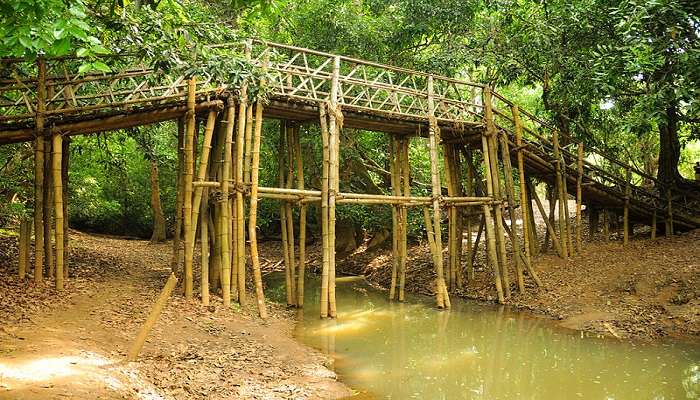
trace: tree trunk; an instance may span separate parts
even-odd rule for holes
[[[151,204],[153,215],[153,230],[151,239],[151,243],[163,242],[166,238],[165,218],[163,212],[160,199],[159,176],[157,160],[151,158],[150,162],[151,166],[150,173],[151,199]]]
[[[660,150],[658,164],[658,178],[661,183],[667,186],[675,187],[679,184],[685,181],[678,171],[678,167],[681,148],[678,136],[678,116],[675,103],[666,108],[666,119],[659,125],[660,141]]]

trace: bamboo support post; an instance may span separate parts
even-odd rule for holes
[[[301,202],[299,210],[299,229],[298,274],[296,287],[297,293],[297,307],[303,307],[304,301],[304,284],[305,274],[306,252],[306,233],[307,205]],[[301,142],[300,138],[299,127],[297,126],[294,131],[294,141],[297,175],[297,190],[305,190],[303,163],[303,154],[301,150]]]
[[[654,209],[652,214],[651,229],[651,240],[656,240],[657,228],[657,211],[658,210]]]
[[[253,109],[252,105],[249,105],[246,111],[244,143],[245,152],[243,159],[243,167],[244,181],[246,184],[250,184],[250,174],[251,152],[253,120]],[[250,61],[251,57],[252,45],[250,41],[246,41],[244,52],[246,60]]]
[[[524,161],[522,135],[522,125],[519,114],[519,109],[517,105],[513,105],[511,109],[514,124],[517,152],[517,159],[519,183],[521,210],[521,217],[523,224],[523,237],[526,262],[531,265],[532,263],[532,255],[530,245],[531,240],[530,233],[529,215],[531,204],[528,204],[529,198],[527,193],[525,172],[524,165]],[[515,230],[515,226],[511,229]]]
[[[342,114],[338,102],[340,64],[341,60],[337,55],[334,59],[330,94],[328,120],[329,138],[329,189],[328,204],[329,246],[330,251],[329,256],[329,285],[328,289],[329,293],[328,298],[329,302],[328,313],[331,318],[335,318],[337,313],[336,308],[335,285],[336,287],[336,251],[335,247],[336,239],[336,197],[339,192],[339,160],[340,138],[340,126],[342,123]]]
[[[530,185],[531,179],[526,177],[525,179],[527,200],[527,216],[528,216],[530,240],[529,241],[531,258],[539,254],[539,242],[536,221],[535,223],[533,200],[533,195],[530,191],[531,183]]]
[[[35,133],[34,186],[35,190],[34,211],[35,249],[34,276],[34,280],[36,284],[43,284],[44,241],[50,241],[50,238],[44,236],[44,222],[43,207],[44,189],[45,135],[45,125],[46,99],[46,65],[44,56],[37,57],[38,76],[37,81],[37,99],[35,123],[36,129]]]
[[[582,192],[583,170],[584,146],[582,142],[579,142],[577,149],[577,178],[576,201],[576,250],[580,255],[582,248],[583,235],[582,214]]]
[[[485,135],[487,144],[484,151],[488,152],[488,159],[490,167],[491,183],[493,198],[499,203],[502,199],[500,181],[498,170],[498,153],[497,131],[495,126],[492,105],[492,96],[490,87],[483,88],[484,116],[486,127]],[[504,296],[508,299],[511,294],[510,289],[509,272],[503,224],[503,207],[500,203],[494,205],[494,217],[495,231],[497,243],[497,251],[501,264],[500,270]]]
[[[556,179],[556,184],[558,199],[559,234],[560,246],[562,251],[561,254],[564,259],[567,259],[569,254],[567,243],[566,213],[565,209],[567,207],[564,188],[565,183],[564,183],[562,174],[563,166],[562,158],[560,152],[558,136],[558,132],[556,129],[552,131],[553,155],[555,159],[554,164]],[[551,239],[555,239],[553,235]]]
[[[198,169],[197,180],[192,182],[193,189],[193,193],[191,224],[192,235],[186,245],[190,247],[189,254],[194,254],[194,249],[196,240],[195,235],[199,221],[200,206],[204,191],[204,186],[196,185],[195,182],[199,183],[204,182],[206,178],[211,150],[212,139],[216,121],[217,111],[211,110],[208,114],[204,135]]]
[[[507,133],[503,132],[500,136],[501,146],[501,156],[504,167],[504,177],[506,192],[506,197],[509,204],[509,211],[511,227],[511,232],[510,236],[513,249],[518,287],[520,293],[524,293],[525,289],[523,268],[523,264],[527,264],[527,259],[518,255],[523,253],[520,246],[520,239],[517,233],[517,219],[514,207],[516,203],[513,175],[513,169],[511,164]],[[521,210],[525,208],[521,202]]]
[[[398,208],[395,204],[391,209],[392,215],[392,266],[389,296],[390,301],[396,299],[396,291],[398,274],[399,254],[399,242],[398,219]],[[397,145],[395,137],[391,134],[390,139],[390,176],[392,192],[392,195],[398,196],[399,187],[397,183]]]
[[[54,202],[55,208],[54,212],[55,216],[55,245],[56,249],[55,274],[55,286],[57,291],[63,290],[64,284],[64,226],[63,190],[62,181],[62,136],[59,134],[52,134],[53,146],[52,169],[53,173],[52,178],[54,186]],[[46,240],[50,240],[48,237]]]
[[[465,217],[465,221],[467,233],[467,253],[469,257],[467,261],[467,281],[473,281],[475,272],[474,269],[474,258],[472,255],[472,249],[476,247],[472,237],[472,213],[468,213]],[[470,151],[467,155],[465,151],[467,173],[466,176],[466,192],[467,196],[474,196],[474,175],[472,154]],[[479,232],[476,236],[480,236]]]
[[[286,203],[284,201],[280,203],[280,227],[282,244],[283,260],[285,268],[285,282],[286,302],[288,306],[293,304],[292,282],[291,284],[292,279],[290,264],[289,240],[288,235],[289,234],[287,221],[288,217]],[[279,135],[278,158],[279,162],[278,181],[280,187],[286,187],[285,180],[286,164],[288,160],[285,142],[286,138],[287,122],[283,119],[280,123]]]
[[[182,233],[183,214],[182,213],[183,204],[184,176],[183,172],[184,166],[184,134],[185,130],[184,125],[184,118],[179,118],[177,126],[177,135],[178,139],[177,158],[176,192],[175,211],[175,224],[173,242],[173,251],[171,263],[171,270],[174,274],[179,268],[179,258],[180,244]]]
[[[253,278],[256,294],[257,305],[259,316],[264,319],[268,318],[265,303],[262,282],[262,277],[259,259],[257,237],[257,210],[258,202],[257,197],[258,191],[261,136],[263,116],[263,107],[262,102],[258,100],[255,107],[255,125],[252,148],[250,203],[248,223],[248,233],[250,244],[251,263],[253,272]],[[265,66],[269,62],[266,59]]]
[[[283,202],[287,216],[286,223],[289,257],[289,265],[290,285],[289,290],[291,294],[289,305],[296,306],[296,263],[294,231],[294,219],[292,206],[290,202]],[[289,189],[293,188],[294,178],[294,158],[293,127],[288,124],[285,130],[287,153],[287,177],[286,184]]]
[[[235,181],[235,188],[236,240],[235,244],[236,248],[235,276],[237,281],[236,286],[238,292],[236,296],[239,300],[246,297],[246,273],[245,228],[244,188],[245,174],[245,165],[244,161],[245,155],[246,132],[252,119],[252,108],[248,102],[248,84],[246,81],[242,86],[238,112],[238,126],[236,134]]]
[[[53,163],[53,152],[52,135],[45,139],[44,151],[45,155],[44,160],[44,184],[45,188],[43,192],[43,201],[44,235],[44,254],[45,268],[48,272],[48,279],[55,278],[55,264],[52,240],[53,229],[52,229],[55,205],[54,202]]]
[[[235,107],[233,103],[233,99],[229,98],[225,114],[223,144],[223,163],[221,166],[221,192],[219,200],[219,233],[218,238],[221,248],[221,282],[223,301],[224,307],[229,307],[231,299],[231,263],[230,240],[231,234],[230,229],[229,186],[229,175],[231,171],[233,130],[235,125]],[[245,305],[245,299],[239,296],[238,300],[241,305]]]
[[[547,214],[535,190],[534,185],[532,185],[532,182],[528,182],[529,192],[532,196],[545,223],[548,233],[552,240],[553,246],[555,250],[560,257],[563,257],[563,251],[560,245],[560,243],[557,237],[555,228]]]
[[[70,163],[70,148],[71,138],[64,138],[62,141],[62,152],[61,167],[62,185],[63,189],[62,191],[63,197],[62,201],[63,213],[63,258],[64,266],[63,270],[65,279],[68,279],[69,273],[69,228],[68,201],[68,192],[69,176],[68,171]]]
[[[497,294],[498,302],[502,304],[505,302],[505,299],[502,287],[502,282],[500,278],[499,264],[496,247],[495,227],[490,208],[488,205],[483,205],[482,209],[484,217],[487,238],[486,239],[487,255],[494,271],[494,278]]]
[[[200,275],[201,279],[200,286],[201,299],[204,306],[209,306],[209,254],[210,248],[209,243],[208,214],[209,216],[208,198],[208,194],[206,190],[203,194],[204,201],[201,201],[200,222],[201,261],[201,271]]]
[[[399,210],[398,206],[394,205],[391,210],[392,214],[392,265],[389,295],[390,300],[396,299],[396,289],[398,280],[400,252],[399,245]],[[390,174],[392,193],[393,196],[399,196],[400,192],[400,186],[398,182],[398,151],[397,140],[392,134],[390,137]]]
[[[626,180],[625,189],[624,203],[623,218],[623,245],[627,245],[629,242],[630,227],[629,214],[630,201],[631,191],[631,170],[627,167],[625,182]]]
[[[191,299],[193,295],[193,270],[192,272],[193,253],[192,249],[188,244],[194,240],[194,233],[192,229],[192,206],[194,162],[194,135],[196,122],[195,107],[195,97],[196,83],[195,78],[189,78],[188,85],[186,126],[184,146],[184,167],[183,226],[185,238],[184,261],[184,291],[186,299]]]
[[[450,291],[454,291],[456,288],[456,250],[455,246],[456,224],[456,207],[452,204],[447,207],[448,221],[448,261],[446,275],[447,284]],[[448,144],[443,144],[443,152],[445,179],[448,192],[448,196],[456,196],[454,190],[455,186],[454,179],[454,154],[452,145]]]
[[[328,120],[326,117],[326,103],[319,103],[318,108],[321,127],[321,133],[323,161],[321,183],[321,235],[323,248],[322,253],[321,280],[321,296],[320,301],[321,311],[321,318],[328,318],[328,290],[329,268],[329,260],[330,254],[328,234],[328,181],[330,168],[329,164],[330,162],[329,155]]]
[[[567,173],[567,169],[565,159],[562,155],[562,177],[564,200],[565,198],[564,207],[565,222],[564,226],[566,230],[567,249],[570,256],[573,256],[575,252],[574,247],[573,230],[571,226],[571,222],[569,206],[568,180]]]
[[[429,146],[431,170],[432,203],[433,213],[434,246],[436,255],[434,258],[435,268],[437,277],[436,286],[436,299],[438,308],[447,308],[449,303],[449,297],[444,279],[441,231],[441,211],[440,207],[441,189],[441,184],[439,172],[438,158],[439,129],[435,115],[435,106],[433,82],[433,75],[428,75],[428,102],[429,134]]]
[[[20,223],[19,244],[18,249],[19,253],[18,268],[18,273],[19,279],[23,281],[25,278],[26,273],[28,269],[29,253],[29,245],[31,233],[31,225],[29,220],[23,217]]]
[[[402,302],[405,300],[405,284],[407,269],[407,245],[408,223],[408,210],[405,202],[399,207],[402,227],[400,238],[400,242],[401,260],[399,264],[400,269],[399,282],[399,301]],[[409,155],[409,137],[404,137],[401,142],[401,177],[403,185],[401,194],[405,197],[410,197],[410,166],[408,157]]]
[[[144,324],[137,335],[128,352],[127,359],[129,361],[135,361],[137,358],[145,342],[148,335],[152,329],[165,306],[167,301],[175,287],[178,280],[176,276],[172,273],[171,273],[166,283],[161,291],[148,316]]]

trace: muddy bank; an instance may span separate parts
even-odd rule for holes
[[[147,242],[95,236],[72,232],[71,237],[71,277],[63,294],[56,296],[50,285],[36,288],[32,282],[27,289],[16,277],[16,251],[14,238],[0,237],[0,321],[0,399],[98,398],[189,399],[207,398],[236,399],[339,398],[350,394],[350,390],[337,381],[334,373],[324,366],[329,364],[326,356],[295,341],[291,335],[293,316],[278,306],[270,305],[270,319],[263,324],[256,316],[251,293],[248,308],[225,310],[216,296],[212,296],[212,306],[205,308],[197,301],[188,302],[178,295],[171,299],[146,344],[137,363],[123,362],[129,346],[169,273],[170,244],[151,245]]]
[[[617,241],[607,242],[600,241],[586,242],[582,254],[565,261],[551,254],[543,254],[534,260],[544,287],[538,288],[526,277],[527,292],[519,295],[511,270],[512,296],[508,301],[510,305],[558,320],[562,326],[616,337],[649,340],[670,336],[700,340],[700,229],[668,239],[662,238],[653,241],[640,235],[632,240],[627,248]],[[345,272],[365,274],[371,282],[385,288],[390,284],[391,253],[388,249],[364,252],[361,248],[337,265]],[[406,285],[407,291],[432,295],[434,272],[427,244],[414,244],[409,247]],[[494,301],[496,297],[491,269],[486,267],[484,255],[480,252],[477,256],[475,281],[465,282],[464,287],[452,295],[483,301]]]

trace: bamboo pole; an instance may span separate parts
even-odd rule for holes
[[[62,156],[61,171],[63,191],[63,199],[62,203],[63,209],[63,249],[64,271],[64,278],[68,280],[69,272],[69,228],[68,201],[68,192],[69,178],[68,171],[70,163],[70,148],[71,138],[64,138],[62,141]]]
[[[58,134],[53,134],[53,163],[52,163],[54,191],[55,236],[56,258],[55,264],[56,268],[55,285],[57,291],[62,291],[64,286],[64,226],[63,192],[62,181],[62,136]]]
[[[569,254],[567,243],[566,215],[565,208],[567,208],[564,192],[564,184],[562,174],[562,160],[559,147],[558,132],[555,128],[552,133],[553,151],[556,180],[556,184],[558,196],[559,235],[560,245],[562,251],[561,253],[564,259],[567,259]],[[551,237],[554,241],[554,236]]]
[[[330,251],[329,256],[329,293],[328,297],[329,305],[329,316],[334,319],[337,313],[336,308],[335,287],[336,245],[336,197],[339,190],[339,159],[340,137],[340,124],[342,124],[342,114],[339,106],[337,102],[338,98],[340,63],[340,57],[336,56],[334,59],[330,94],[328,119],[329,137],[329,192],[328,201],[329,247]]]
[[[23,218],[20,222],[19,244],[18,247],[19,256],[18,265],[18,275],[20,280],[24,280],[27,270],[30,229],[31,225],[29,223],[27,219]]]
[[[193,254],[192,249],[188,244],[194,240],[194,233],[192,229],[192,207],[194,159],[194,134],[196,122],[195,107],[195,97],[196,83],[195,78],[188,79],[188,88],[186,126],[184,146],[184,186],[183,209],[183,226],[185,238],[184,261],[184,291],[186,299],[191,299],[193,295],[193,273],[192,268]]]
[[[527,193],[524,163],[522,133],[522,125],[519,114],[519,109],[517,105],[513,105],[511,109],[513,117],[517,151],[517,159],[521,208],[521,216],[523,223],[523,237],[526,262],[531,265],[532,263],[532,254],[530,245],[531,241],[530,233],[529,212],[532,204],[528,204],[529,198]],[[514,226],[512,230],[516,230]]]
[[[456,287],[456,279],[455,252],[454,240],[455,232],[455,221],[454,210],[456,210],[453,204],[447,207],[448,221],[448,241],[447,245],[448,253],[448,259],[446,275],[447,285],[450,291],[454,291]],[[445,177],[446,186],[448,191],[448,196],[455,196],[454,189],[453,175],[454,171],[453,164],[453,153],[451,145],[443,143],[443,153]]]
[[[230,258],[231,282],[231,296],[234,301],[240,301],[240,294],[238,282],[238,234],[238,220],[236,198],[236,194],[230,195],[228,203],[229,207],[230,223],[228,226],[229,230],[229,246],[231,254]],[[235,193],[235,179],[237,172],[237,163],[235,159],[235,153],[237,144],[236,139],[235,126],[232,135],[232,158],[230,175],[231,181],[229,188],[229,193],[233,190]],[[245,286],[245,279],[243,283]]]
[[[435,115],[435,104],[433,92],[433,75],[428,75],[428,108],[429,112],[428,116],[429,120],[429,146],[431,170],[432,201],[433,215],[433,224],[435,248],[436,257],[434,259],[437,278],[436,285],[436,299],[438,308],[447,308],[449,303],[449,295],[447,292],[444,277],[442,251],[441,228],[440,229],[441,219],[440,201],[441,193],[441,186],[438,163],[438,153],[437,148],[439,141],[439,129]]]
[[[398,206],[394,205],[391,210],[392,212],[392,261],[391,280],[389,294],[389,299],[392,300],[396,299],[396,290],[399,267],[400,252],[399,245],[399,211]],[[397,142],[396,137],[390,134],[390,173],[392,193],[393,196],[399,196],[400,192],[400,187],[397,176],[398,169],[397,162],[398,157]]]
[[[577,170],[576,209],[576,251],[580,254],[582,250],[583,235],[582,214],[582,192],[583,170],[583,163],[584,153],[583,142],[579,142],[577,150]]]
[[[402,302],[405,300],[405,284],[407,268],[407,244],[408,222],[408,210],[405,203],[400,205],[401,224],[402,226],[401,234],[400,238],[401,260],[399,264],[400,269],[399,282],[399,301]],[[409,154],[409,138],[405,136],[401,142],[401,167],[403,183],[402,194],[404,196],[410,196],[410,168],[408,156]]]
[[[486,244],[488,257],[494,271],[494,278],[497,294],[498,302],[502,304],[505,302],[505,299],[502,287],[502,283],[500,278],[499,265],[497,254],[494,222],[491,213],[490,207],[483,204],[482,209],[484,216],[485,225],[487,237]]]
[[[527,213],[529,221],[530,245],[530,250],[531,258],[539,254],[539,242],[537,228],[534,215],[534,209],[532,195],[529,188],[531,187],[529,183],[531,179],[526,177],[525,179],[527,199]]]
[[[219,200],[219,234],[218,238],[221,248],[221,282],[223,301],[224,307],[229,307],[231,300],[231,273],[230,238],[229,189],[229,175],[231,171],[233,130],[235,125],[235,106],[231,97],[227,102],[227,107],[225,115],[225,127],[223,145],[223,163],[221,166],[221,196]],[[239,294],[239,304],[245,305],[245,298],[241,298]]]
[[[488,145],[485,149],[489,154],[488,160],[491,165],[490,171],[492,184],[493,196],[495,200],[500,202],[502,199],[498,169],[498,159],[497,154],[498,144],[496,139],[497,131],[495,126],[492,105],[492,96],[490,87],[483,88],[484,117],[486,124],[486,130],[485,134]],[[498,255],[502,264],[500,270],[503,286],[503,290],[505,298],[509,298],[511,294],[510,289],[508,262],[506,251],[505,238],[503,224],[503,208],[501,203],[494,205],[494,218]]]
[[[304,287],[306,255],[306,231],[307,205],[301,202],[299,212],[299,245],[298,278],[296,287],[297,293],[297,307],[303,307],[304,302]],[[297,175],[297,190],[305,190],[303,163],[303,154],[301,150],[301,142],[300,138],[299,127],[297,126],[294,131],[294,140]]]
[[[472,281],[474,278],[474,266],[472,254],[472,249],[475,247],[472,236],[472,214],[470,211],[466,216],[467,240],[467,252],[469,255],[467,262],[467,277],[468,281]],[[471,151],[467,155],[466,151],[465,154],[467,171],[466,184],[466,192],[467,196],[474,196],[474,180],[473,159]]]
[[[259,169],[263,107],[262,102],[258,100],[255,107],[255,127],[253,137],[251,171],[250,205],[249,212],[248,234],[250,242],[250,250],[254,284],[255,285],[258,313],[261,318],[266,319],[267,315],[265,304],[262,282],[262,277],[259,259],[257,241],[257,218]],[[265,63],[267,66],[267,59]]]
[[[173,273],[171,273],[166,283],[161,291],[148,316],[131,346],[128,352],[127,359],[129,361],[135,361],[137,358],[145,342],[146,338],[152,329],[166,304],[166,303],[177,283],[178,279]]]
[[[253,118],[253,109],[252,105],[248,105],[246,110],[244,143],[245,151],[243,159],[243,164],[244,182],[249,185],[250,182],[251,145],[252,144]],[[251,58],[251,50],[252,50],[250,41],[247,41],[245,47],[245,57],[249,62]]]
[[[492,218],[489,206],[481,209],[484,214],[486,233],[486,245],[487,251],[492,267],[494,275],[494,280],[498,295],[499,302],[503,304],[505,297],[503,287],[503,283],[501,279],[501,268],[499,263],[495,227],[495,222]],[[482,135],[483,160],[485,169],[486,185],[488,196],[494,196],[493,181],[493,175],[491,171],[492,165],[490,161],[489,142],[486,136]]]
[[[329,239],[328,214],[329,180],[329,156],[329,137],[326,113],[326,103],[319,103],[320,125],[322,137],[322,179],[321,200],[322,224],[321,222],[322,236],[322,267],[321,282],[320,305],[320,317],[324,318],[328,317],[329,298],[328,298],[330,258]]]
[[[534,186],[532,182],[528,182],[529,190],[533,198],[544,221],[547,228],[547,231],[552,240],[553,246],[555,250],[560,257],[563,257],[563,252],[556,234],[555,228],[547,214],[535,190]]]
[[[200,288],[202,304],[205,306],[209,306],[209,254],[210,248],[209,244],[208,213],[209,208],[208,205],[208,194],[206,190],[203,195],[204,201],[201,201],[201,206],[200,216],[201,220],[200,225],[201,262],[201,271],[200,278],[201,276]]]
[[[631,189],[631,183],[630,185],[631,177],[631,171],[628,167],[626,170],[626,179],[624,203],[623,220],[623,245],[628,245],[629,241],[629,230],[630,226],[629,219],[629,212]]]
[[[283,202],[287,214],[286,225],[289,250],[289,263],[290,285],[291,301],[289,305],[296,306],[296,281],[295,250],[294,229],[293,225],[294,221],[292,205],[290,202]],[[287,180],[286,184],[289,189],[293,188],[294,174],[294,160],[293,127],[288,125],[285,131],[286,136],[287,154]]]
[[[53,163],[52,152],[53,147],[52,142],[47,138],[45,141],[44,176],[44,184],[45,188],[43,192],[43,212],[44,224],[43,228],[44,232],[44,258],[49,279],[55,277],[55,264],[52,240],[53,231],[52,226],[53,211],[55,206],[54,203]]]
[[[291,275],[288,230],[286,201],[280,202],[280,225],[283,254],[283,258],[285,269],[285,281],[286,301],[288,306],[293,305],[293,297],[291,280],[293,279]],[[280,123],[279,137],[278,156],[279,163],[278,182],[280,187],[286,187],[285,178],[287,155],[287,149],[285,145],[287,125],[287,120],[282,120]]]
[[[213,110],[208,113],[203,140],[202,149],[198,168],[198,172],[196,181],[201,182],[205,181],[207,173],[210,155],[212,146],[211,145],[217,115],[217,111]],[[204,186],[195,185],[193,180],[193,186],[194,196],[192,204],[191,229],[193,234],[190,236],[190,241],[185,244],[190,247],[189,254],[194,254],[195,241],[195,235],[199,220],[200,206],[204,191]]]
[[[441,252],[437,249],[435,238],[436,237],[434,228],[429,209],[426,205],[422,208],[423,212],[424,222],[429,245],[434,264],[437,264],[441,260],[442,256]],[[441,288],[439,279],[436,278],[435,285],[436,297],[440,295],[443,299],[444,304],[445,302],[444,296],[447,291],[443,281],[443,285]],[[444,305],[443,308],[449,308],[449,305]]]
[[[184,176],[183,172],[184,168],[184,118],[178,118],[178,129],[177,167],[176,190],[175,219],[175,225],[173,243],[173,252],[171,264],[171,270],[174,274],[179,268],[179,260],[180,244],[182,233],[183,214],[182,213],[183,206]]]
[[[37,57],[38,74],[37,83],[37,100],[35,124],[36,128],[35,135],[35,145],[34,186],[35,190],[34,205],[35,251],[34,276],[34,281],[38,285],[43,283],[44,240],[50,241],[50,238],[44,236],[44,218],[43,214],[44,180],[45,136],[44,138],[46,103],[46,66],[44,56]]]
[[[651,240],[656,240],[657,220],[657,211],[655,208],[652,214],[651,233]]]
[[[511,227],[511,233],[510,237],[515,257],[514,255],[517,282],[520,293],[524,293],[525,289],[523,269],[523,264],[527,264],[527,260],[524,256],[522,260],[517,254],[521,254],[520,239],[517,233],[517,219],[514,208],[516,203],[512,167],[510,157],[510,153],[507,134],[505,132],[500,135],[501,146],[501,155],[504,168],[504,173],[506,192],[506,197],[509,204],[509,211]],[[525,208],[523,203],[521,203],[521,210]]]
[[[246,297],[246,274],[245,223],[244,192],[245,166],[244,160],[246,133],[247,128],[252,119],[252,108],[248,102],[248,84],[246,81],[242,86],[238,112],[238,127],[236,135],[236,152],[235,163],[236,161],[235,190],[236,236],[236,250],[237,259],[235,265],[235,274],[237,281],[236,286],[238,290],[237,297],[238,299]]]
[[[564,197],[565,201],[564,206],[565,222],[567,245],[568,252],[570,256],[573,256],[575,253],[574,247],[573,232],[571,225],[570,211],[568,204],[569,197],[568,190],[568,180],[567,173],[566,160],[562,155],[562,180]]]

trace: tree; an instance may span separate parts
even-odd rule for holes
[[[611,98],[620,104],[632,117],[628,120],[635,126],[650,123],[658,129],[660,149],[658,163],[658,178],[664,185],[688,187],[691,183],[683,178],[677,170],[682,146],[680,134],[684,126],[693,126],[687,131],[698,139],[698,125],[700,121],[700,68],[700,9],[691,1],[660,0],[656,1],[627,0],[609,8],[615,27],[616,45],[599,46],[595,75],[597,81],[606,88]]]

